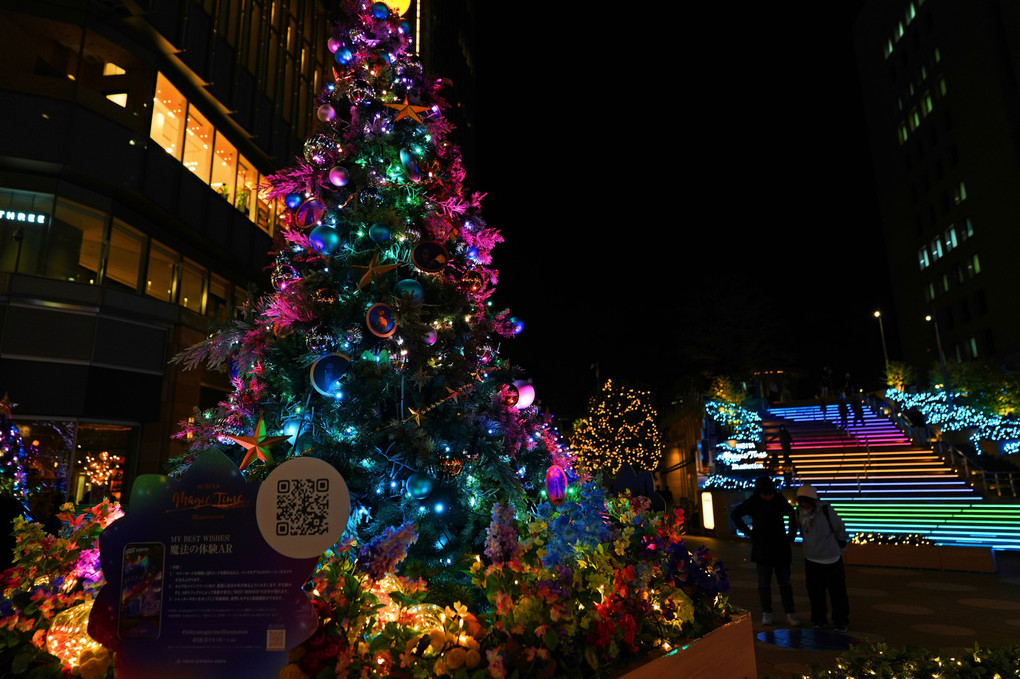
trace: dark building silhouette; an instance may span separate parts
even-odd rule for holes
[[[137,474],[163,472],[166,459],[184,450],[171,436],[196,407],[211,407],[224,398],[230,387],[228,375],[201,370],[182,371],[168,359],[202,338],[248,297],[248,290],[267,287],[270,250],[283,208],[261,199],[256,188],[264,175],[292,162],[317,120],[315,99],[331,72],[327,40],[339,3],[319,0],[193,0],[184,2],[43,0],[31,3],[4,1],[0,5],[0,394],[9,392],[24,440],[40,451],[28,471],[30,488],[53,488],[81,503],[124,494]],[[436,37],[422,57],[431,73],[447,67],[460,82],[449,99],[470,102],[473,80],[470,0],[413,1],[408,16],[416,31],[433,31]],[[471,128],[472,104],[461,106],[460,127]]]
[[[942,0],[873,0],[865,5],[855,25],[854,34],[896,310],[893,318],[906,360],[925,368],[939,360],[937,331],[948,362],[992,358],[1011,364],[1020,353],[1020,317],[1016,313],[1016,294],[1020,273],[1014,258],[1020,244],[1020,33],[1020,4],[1007,0],[970,0],[961,3]]]

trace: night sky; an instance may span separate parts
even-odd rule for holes
[[[748,341],[761,345],[752,356],[768,356],[769,367],[799,368],[813,381],[826,364],[866,389],[879,386],[882,350],[874,309],[889,310],[885,264],[851,32],[861,1],[794,8],[769,3],[677,11],[663,18],[653,4],[634,7],[639,14],[566,15],[553,4],[535,17],[535,5],[522,5],[517,15],[504,11],[515,4],[481,2],[477,26],[480,107],[476,123],[480,159],[466,180],[470,188],[487,192],[482,214],[507,240],[494,251],[501,278],[494,303],[510,308],[527,323],[524,333],[502,345],[502,351],[527,370],[544,405],[561,418],[580,415],[599,366],[599,375],[647,385],[668,402],[672,384],[705,368],[704,352],[718,354],[707,364],[719,370],[748,363],[741,351]]]

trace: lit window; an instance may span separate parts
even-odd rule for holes
[[[228,305],[230,301],[231,287],[229,282],[216,274],[212,274],[210,278],[207,297],[206,313],[210,316],[221,322],[228,320]]]
[[[965,235],[964,240],[971,238],[974,234],[974,230],[973,228],[971,219],[966,217],[966,222]]]
[[[939,76],[938,83],[940,94],[944,97],[947,93],[947,88],[945,79],[943,76]]]
[[[906,16],[908,23],[913,20],[916,16],[916,10],[914,2],[910,2],[907,9]]]
[[[935,299],[935,290],[934,283],[929,283],[928,288],[928,292],[929,296],[928,301],[931,301]]]
[[[970,348],[971,354],[971,358],[978,358],[978,350],[976,340],[974,337],[971,337],[969,341]]]
[[[945,230],[944,239],[947,252],[952,251],[958,244],[957,235],[955,225],[951,225]]]
[[[930,242],[930,249],[932,261],[938,261],[943,255],[943,251],[941,239],[938,235]]]
[[[933,100],[930,92],[926,90],[922,97],[922,113],[926,116],[932,111],[933,107]]]
[[[919,124],[919,116],[916,107],[909,113],[908,118],[909,129],[912,133],[916,129]]]
[[[122,286],[132,291],[137,290],[143,250],[146,240],[144,234],[115,218],[112,224],[109,243],[109,247],[103,280],[104,285]]]
[[[944,292],[948,292],[950,285],[948,276],[944,273],[941,278],[942,278],[942,287]]]
[[[972,267],[975,276],[981,273],[981,267],[978,254],[975,253],[972,258]]]
[[[908,139],[909,133],[907,127],[905,123],[900,123],[897,129],[897,134],[898,140],[900,144],[904,143]]]
[[[179,160],[183,149],[184,125],[187,102],[177,89],[159,72],[157,78],[156,91],[153,102],[153,112],[150,130],[150,137],[158,143],[168,153]]]
[[[896,40],[898,41],[904,34],[904,27],[903,22],[898,22],[896,33]]]
[[[254,220],[254,196],[255,188],[258,183],[258,174],[251,163],[243,156],[239,156],[237,172],[237,191],[234,204],[237,209]]]
[[[941,59],[940,49],[935,47],[934,52],[934,59],[935,63],[939,63]]]
[[[196,262],[185,258],[181,268],[178,302],[181,306],[202,314],[205,292],[205,282],[207,274],[207,270]]]
[[[892,39],[889,39],[886,44],[884,53],[884,57],[887,58],[890,56],[893,51],[893,44]]]
[[[128,96],[126,92],[121,92],[117,93],[111,93],[106,95],[106,99],[114,103],[123,108],[126,108],[128,99],[127,100]]]
[[[959,181],[954,192],[954,204],[958,205],[967,199],[967,195],[966,188],[964,182]]]
[[[924,81],[927,77],[927,72],[926,67],[922,65],[920,70],[921,76],[921,80]]]
[[[115,64],[111,62],[105,62],[102,72],[103,76],[113,76],[126,74],[126,70]]]
[[[204,181],[208,183],[212,157],[213,127],[200,113],[193,108],[189,108],[187,119],[183,158],[182,161],[186,168],[195,174]]]
[[[236,148],[217,131],[214,148],[214,156],[211,177],[211,186],[229,202],[234,203],[234,193],[237,170],[237,155]]]
[[[918,252],[919,260],[920,270],[925,270],[930,264],[928,251],[927,247],[921,247]]]
[[[174,251],[155,241],[150,246],[148,269],[144,293],[159,300],[169,302],[173,300],[177,266],[179,255]]]

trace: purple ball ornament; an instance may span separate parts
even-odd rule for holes
[[[329,104],[324,104],[319,106],[316,113],[319,120],[323,122],[330,122],[334,120],[336,116],[336,110]]]
[[[435,345],[438,339],[438,332],[434,328],[430,328],[425,334],[424,339],[426,345],[431,346]]]
[[[551,465],[547,471],[545,480],[546,486],[546,490],[550,503],[555,506],[561,505],[566,499],[567,491],[569,483],[567,475],[563,468],[557,465]]]
[[[341,42],[335,37],[330,37],[327,42],[327,46],[330,52],[335,54],[341,46]]]
[[[329,172],[329,180],[334,186],[341,187],[346,186],[350,180],[350,174],[346,167],[338,165],[332,168]]]
[[[315,198],[312,198],[303,202],[294,213],[294,224],[300,228],[309,228],[319,223],[326,213],[326,207],[321,201]]]

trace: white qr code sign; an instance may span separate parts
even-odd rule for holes
[[[317,458],[297,457],[282,463],[262,482],[257,496],[256,511],[258,526],[263,537],[275,551],[292,558],[310,558],[318,556],[337,541],[344,532],[350,513],[349,492],[344,479],[333,466]]]

